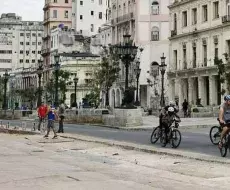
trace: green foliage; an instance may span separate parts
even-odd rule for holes
[[[98,102],[101,90],[105,90],[107,95],[107,99],[106,102],[108,102],[108,95],[110,87],[111,87],[118,77],[119,71],[120,71],[119,64],[119,58],[117,55],[110,53],[109,52],[105,47],[104,50],[102,54],[101,63],[100,62],[99,67],[97,70],[94,74],[93,85],[93,90],[87,96],[89,97],[86,97],[90,99],[94,102]]]
[[[220,84],[224,84],[226,80],[227,84],[227,89],[223,89],[222,87],[220,94],[221,92],[221,95],[224,95],[228,89],[228,92],[230,92],[230,73],[226,71],[228,70],[226,69],[228,65],[224,64],[222,59],[218,59],[217,56],[214,60],[214,64],[217,65],[218,73],[218,81]],[[225,56],[225,60],[228,61],[228,54],[226,53],[223,55]]]
[[[17,89],[15,90],[15,94],[21,97],[22,98],[22,102],[31,101],[35,101],[37,98],[38,92],[38,88],[29,88],[25,89]]]
[[[66,99],[67,85],[67,81],[70,79],[71,73],[67,71],[61,70],[59,70],[58,73],[58,86],[59,94],[61,94],[61,97],[60,95],[59,100],[61,100],[65,101]],[[57,71],[53,71],[51,77],[50,81],[48,82],[47,83],[45,89],[46,87],[46,90],[50,97],[49,98],[53,97],[55,93],[55,78],[56,74],[54,73]]]

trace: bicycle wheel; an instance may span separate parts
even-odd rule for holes
[[[222,157],[226,157],[227,153],[228,146],[226,140],[226,136],[223,140],[223,144],[222,148],[219,149]]]
[[[210,130],[209,137],[210,135],[210,139],[212,143],[212,144],[217,145],[218,145],[219,141],[220,141],[221,131],[221,127],[219,126],[213,126]]]
[[[181,132],[177,129],[173,129],[173,131],[171,131],[171,142],[172,148],[176,148],[180,145],[181,141]]]
[[[151,136],[150,140],[152,144],[154,144],[158,141],[160,137],[160,133],[161,131],[159,126],[155,128],[152,133]]]

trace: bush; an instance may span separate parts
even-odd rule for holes
[[[193,111],[194,113],[198,113],[200,111],[196,108],[194,108]]]

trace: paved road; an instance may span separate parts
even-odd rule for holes
[[[151,145],[150,140],[150,136],[152,131],[129,131],[107,128],[103,127],[91,126],[84,125],[66,124],[65,127],[65,132],[74,134],[79,134],[107,139],[113,139],[119,141],[124,141],[129,142],[146,145]],[[182,140],[181,144],[179,148],[184,150],[189,151],[200,153],[204,153],[210,155],[214,155],[219,156],[220,154],[218,149],[217,146],[212,145],[209,138],[209,128],[204,129],[181,130],[182,136]],[[19,125],[19,121],[10,121],[10,126]],[[151,146],[156,146],[160,147],[159,143],[156,144]],[[7,121],[3,121],[4,124]],[[32,125],[28,125],[27,127],[28,127]]]

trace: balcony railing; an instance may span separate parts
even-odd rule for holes
[[[222,23],[230,22],[230,15],[226,15],[222,17]]]
[[[171,31],[171,37],[178,35],[177,34],[177,30],[175,29]]]
[[[122,16],[117,17],[117,18],[111,20],[111,24],[113,25],[118,24],[129,21],[133,19],[134,19],[134,13],[132,12],[127,14],[126,14]]]

